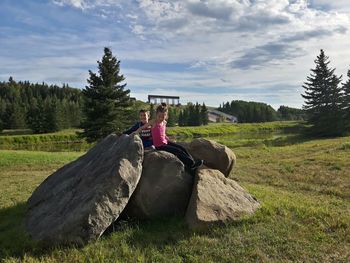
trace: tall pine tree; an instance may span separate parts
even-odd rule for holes
[[[303,107],[306,111],[308,121],[312,126],[311,130],[313,134],[325,136],[332,135],[338,135],[343,133],[341,110],[342,106],[342,94],[339,85],[341,81],[341,76],[339,77],[334,74],[335,69],[329,67],[330,60],[325,54],[323,50],[321,50],[315,61],[316,67],[310,71],[313,72],[307,78],[307,82],[304,83],[303,87],[306,93],[301,95],[305,100]]]
[[[83,110],[85,117],[82,124],[84,131],[80,134],[90,142],[98,140],[113,132],[120,132],[125,129],[128,124],[128,120],[129,112],[127,108],[131,105],[129,96],[130,90],[124,89],[127,84],[122,82],[126,79],[124,77],[120,72],[120,62],[113,55],[111,50],[107,46],[104,50],[104,55],[101,62],[98,60],[98,75],[89,70],[90,78],[87,80],[89,85],[83,90],[84,105]]]

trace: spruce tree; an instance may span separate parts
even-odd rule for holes
[[[44,122],[42,127],[42,131],[45,132],[52,132],[60,130],[60,123],[58,109],[58,103],[56,97],[50,98],[49,97],[45,99],[43,107]]]
[[[178,120],[178,125],[180,126],[184,126],[183,123],[184,123],[183,120],[183,110],[180,110]]]
[[[208,119],[208,110],[205,104],[203,103],[201,107],[200,113],[201,123],[203,125],[207,125],[209,120]]]
[[[343,96],[342,115],[345,122],[345,127],[347,132],[350,132],[350,70],[348,70],[347,75],[348,79],[342,86]]]
[[[167,126],[170,127],[174,127],[176,123],[176,114],[174,108],[170,107],[169,107],[168,111]]]
[[[187,121],[186,125],[191,126],[196,126],[196,122],[197,120],[195,112],[195,107],[192,103],[188,103],[187,108]]]
[[[188,126],[189,124],[189,112],[188,107],[184,107],[186,108],[183,108],[183,111],[182,109],[179,115],[179,126]]]
[[[81,134],[82,136],[87,138],[87,141],[92,142],[103,138],[113,132],[120,132],[125,129],[129,123],[128,121],[129,111],[127,108],[131,105],[129,96],[130,90],[124,89],[127,84],[122,82],[125,80],[124,76],[120,73],[120,61],[114,56],[109,48],[104,48],[104,53],[102,61],[98,61],[98,74],[94,73],[90,70],[89,71],[90,78],[87,80],[89,85],[84,88],[83,93],[84,102],[83,111],[85,118],[82,123],[82,127],[84,130]]]
[[[44,104],[41,98],[37,100],[33,100],[33,102],[30,106],[29,110],[27,112],[26,121],[28,125],[29,128],[35,133],[44,133],[45,117]]]
[[[9,125],[11,129],[21,129],[26,128],[25,114],[25,110],[23,106],[22,108],[17,101],[11,104],[11,110],[12,112],[10,118],[9,116],[9,121],[8,125]]]
[[[311,130],[313,134],[325,136],[330,135],[338,135],[343,132],[341,111],[342,97],[341,89],[338,86],[341,81],[341,76],[339,77],[334,74],[335,69],[329,67],[330,60],[325,54],[321,48],[320,54],[314,61],[316,65],[314,69],[311,69],[311,74],[307,78],[307,82],[304,83],[303,87],[306,93],[301,95],[305,100],[303,107],[306,111],[308,123],[312,124]]]
[[[200,110],[200,106],[197,101],[194,108],[194,113],[193,111],[194,116],[193,117],[194,121],[193,125],[196,126],[200,126],[202,124],[201,119]]]

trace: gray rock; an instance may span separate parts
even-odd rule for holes
[[[206,166],[220,171],[227,177],[229,176],[236,162],[236,157],[232,150],[224,145],[218,143],[214,141],[200,138],[201,139],[195,139],[189,143],[183,143],[183,145],[190,153],[195,159],[200,159],[204,160]]]
[[[26,220],[26,228],[33,239],[47,242],[51,244],[61,244],[72,243],[83,244],[90,240],[94,240],[101,236],[108,226],[116,220],[126,205],[138,182],[142,171],[143,151],[142,140],[137,136],[133,137],[124,135],[119,138],[113,134],[108,136],[84,155],[61,168],[47,178],[34,192],[28,201],[28,208]]]
[[[220,171],[212,169],[199,169],[196,174],[192,195],[186,213],[186,221],[190,228],[198,230],[204,230],[215,224],[221,224],[239,220],[244,216],[253,214],[260,206],[259,202],[233,180],[224,177],[224,176]]]
[[[173,154],[163,151],[151,151],[153,150],[145,152],[142,175],[140,181],[125,210],[125,216],[140,219],[149,219],[167,216],[171,216],[175,215],[184,216],[192,190],[193,180],[193,176],[185,171],[183,163]]]

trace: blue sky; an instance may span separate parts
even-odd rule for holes
[[[211,106],[218,106],[221,102],[239,99],[243,100],[265,102],[277,109],[281,105],[301,108],[303,101],[300,95],[303,91],[301,86],[314,66],[314,60],[322,47],[331,60],[331,66],[336,68],[336,73],[345,77],[350,65],[350,38],[349,34],[350,18],[350,5],[349,1],[303,0],[184,0],[163,1],[146,0],[15,0],[0,0],[0,80],[5,81],[11,76],[16,80],[26,80],[60,85],[65,83],[78,88],[85,88],[88,70],[97,71],[97,60],[101,60],[104,46],[110,47],[115,55],[121,62],[121,71],[124,75],[132,96],[145,101],[148,94],[176,95],[180,97],[182,103],[199,101]]]

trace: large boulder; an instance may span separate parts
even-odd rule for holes
[[[212,169],[199,169],[196,174],[192,195],[186,213],[186,221],[190,228],[198,230],[203,230],[208,228],[213,225],[227,223],[233,221],[240,220],[243,216],[253,214],[260,205],[258,201],[234,181],[225,177],[220,171]]]
[[[48,177],[34,192],[28,201],[28,211],[26,219],[26,228],[34,240],[46,241],[50,244],[59,244],[72,243],[83,244],[90,240],[94,240],[101,236],[108,226],[116,220],[126,205],[140,178],[143,158],[143,148],[141,139],[137,136],[131,137],[124,135],[119,138],[115,135],[110,135],[78,159],[64,166]]]
[[[183,145],[195,159],[200,159],[204,160],[206,166],[221,171],[227,178],[232,171],[236,161],[236,157],[232,150],[225,146],[214,141],[201,138],[199,139],[195,139],[189,143],[183,143]]]
[[[177,215],[184,216],[192,190],[194,177],[185,170],[183,163],[173,154],[163,151],[155,151],[151,150],[145,152],[143,165],[143,169],[140,181],[123,214],[127,217],[130,217],[140,219],[150,219],[160,217]]]

